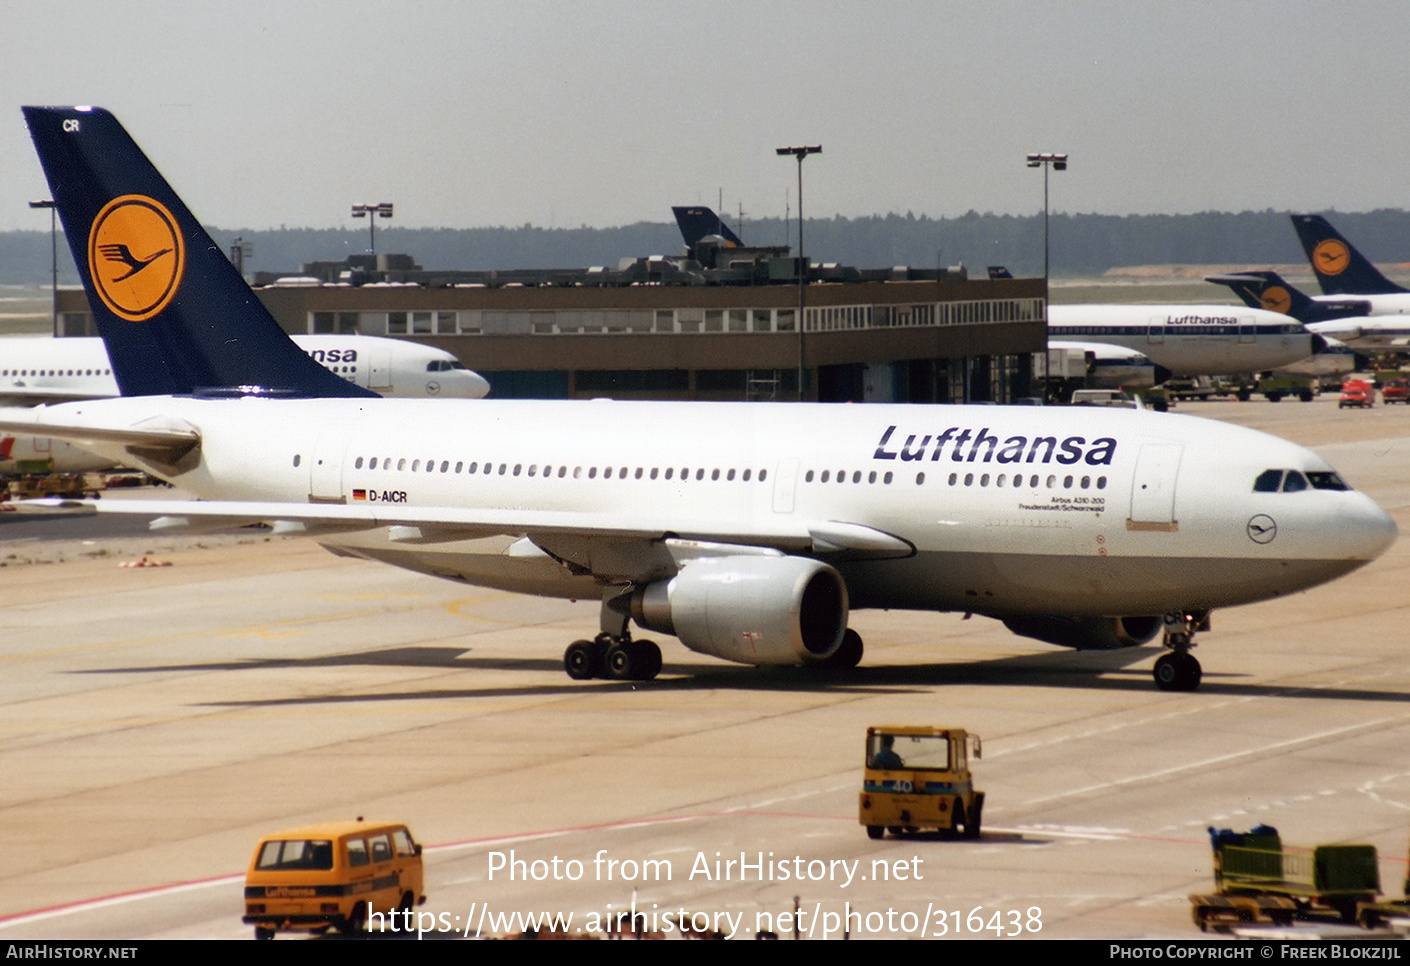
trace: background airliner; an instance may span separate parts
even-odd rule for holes
[[[1048,339],[1102,342],[1138,350],[1175,376],[1232,375],[1265,371],[1308,358],[1324,346],[1324,342],[1295,319],[1265,310],[1212,305],[1146,305],[1136,304],[1048,305]]]
[[[480,398],[487,395],[491,386],[482,376],[466,368],[452,353],[410,341],[361,335],[295,335],[291,339],[318,363],[350,382],[386,396],[457,398]],[[0,405],[29,405],[117,396],[120,390],[101,338],[12,337],[0,339]]]
[[[993,407],[379,399],[313,365],[245,291],[243,282],[112,115],[94,108],[25,108],[25,115],[124,390],[200,384],[229,387],[190,395],[143,395],[9,412],[0,428],[26,427],[121,455],[195,493],[202,501],[79,504],[91,511],[165,514],[168,524],[206,526],[266,520],[303,528],[332,550],[469,583],[550,596],[601,598],[599,635],[568,645],[564,666],[575,678],[647,679],[661,668],[660,648],[630,635],[630,624],[678,637],[689,649],[744,663],[850,667],[862,657],[862,639],[847,626],[851,608],[879,607],[962,611],[997,617],[1018,633],[1073,647],[1112,647],[1148,640],[1163,629],[1170,652],[1155,662],[1155,683],[1170,691],[1196,688],[1201,668],[1188,650],[1213,609],[1291,593],[1347,573],[1379,555],[1395,536],[1394,523],[1370,498],[1350,490],[1320,456],[1267,434],[1199,419],[1141,411]],[[94,242],[175,251],[140,288],[115,288],[102,263],[84,257]]]
[[[443,350],[413,342],[361,335],[298,335],[292,340],[314,360],[344,379],[387,396],[481,399],[490,391],[488,382]],[[120,392],[101,338],[13,337],[0,339],[0,405],[34,405],[117,396]],[[0,474],[20,472],[41,462],[51,472],[89,472],[114,468],[115,462],[59,440],[11,435],[0,437]]]
[[[1293,214],[1291,218],[1297,234],[1324,294],[1328,296],[1351,296],[1368,299],[1371,315],[1410,313],[1410,291],[1388,279],[1322,216],[1309,214]]]
[[[1337,295],[1308,296],[1271,271],[1249,271],[1236,274],[1211,276],[1206,280],[1230,287],[1247,305],[1275,307],[1304,322],[1308,329],[1325,338],[1361,351],[1403,349],[1410,344],[1410,319],[1403,317],[1410,308],[1410,294],[1353,296]]]

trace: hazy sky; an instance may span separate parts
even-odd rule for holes
[[[430,0],[317,2],[114,0],[0,0],[0,229],[46,229],[47,218],[26,203],[49,195],[18,108],[25,104],[98,104],[114,111],[202,221],[226,228],[353,227],[351,203],[393,201],[397,226],[604,226],[669,219],[670,204],[723,202],[749,219],[796,212],[795,162],[774,156],[777,146],[821,143],[824,153],[805,162],[806,214],[1033,212],[1042,208],[1042,177],[1023,165],[1027,151],[1068,151],[1072,167],[1052,179],[1052,210],[1125,214],[1210,210],[1410,207],[1410,5],[1401,0],[1311,2],[1032,0],[970,2],[589,2]]]

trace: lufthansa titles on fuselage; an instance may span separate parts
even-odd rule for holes
[[[1236,326],[1240,323],[1236,316],[1216,316],[1191,314],[1179,317],[1173,316],[1167,316],[1164,324],[1172,326],[1207,325],[1215,325]]]
[[[1100,437],[1089,441],[1083,436],[1069,436],[1060,440],[1055,436],[1014,435],[1003,439],[989,433],[988,426],[975,431],[969,428],[951,427],[938,434],[909,433],[902,444],[895,425],[891,425],[883,432],[872,458],[878,460],[920,461],[927,458],[939,462],[948,445],[950,459],[955,462],[1039,463],[1057,462],[1068,466],[1082,462],[1094,466],[1111,466],[1118,442],[1113,437]]]

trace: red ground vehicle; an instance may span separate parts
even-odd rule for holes
[[[1381,384],[1382,401],[1386,406],[1395,403],[1402,403],[1410,405],[1410,385],[1403,379],[1391,379]]]
[[[1341,394],[1338,402],[1339,408],[1355,407],[1360,408],[1369,408],[1374,405],[1375,397],[1375,391],[1372,385],[1364,380],[1349,380],[1343,384]]]

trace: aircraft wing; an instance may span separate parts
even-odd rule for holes
[[[656,574],[660,557],[647,548],[668,543],[678,548],[683,542],[695,545],[689,556],[708,556],[775,551],[808,553],[832,559],[897,558],[912,556],[915,546],[900,537],[860,524],[827,520],[771,520],[765,524],[708,517],[583,511],[528,510],[481,507],[421,507],[365,502],[347,504],[177,500],[105,501],[47,498],[16,503],[18,509],[89,514],[115,514],[153,518],[153,529],[209,531],[264,523],[284,532],[297,532],[314,537],[387,527],[390,540],[412,544],[430,544],[504,535],[523,537],[558,559],[576,563],[598,575],[637,580],[633,567],[640,566]],[[598,563],[610,547],[615,562],[606,574]]]

